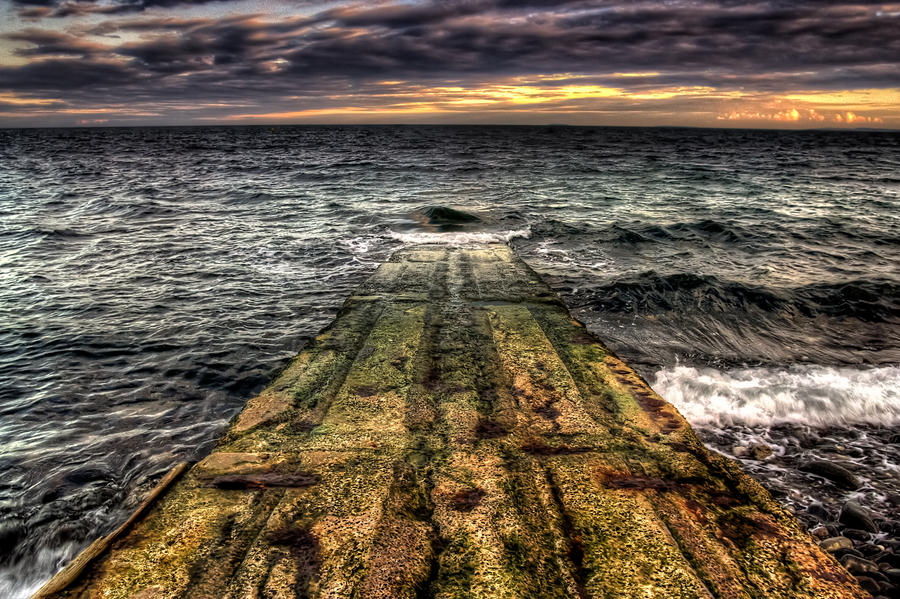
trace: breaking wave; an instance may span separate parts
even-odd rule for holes
[[[389,237],[404,244],[443,244],[453,246],[484,243],[505,243],[517,238],[529,238],[531,234],[530,228],[489,232],[485,231],[477,232],[458,232],[460,231],[442,233],[428,232],[398,232],[390,231]]]
[[[900,365],[868,368],[836,367],[817,365],[796,365],[781,369],[765,368],[747,368],[724,370],[679,365],[658,370],[652,387],[677,408],[692,424],[700,426],[768,426],[785,423],[793,423],[819,427],[865,424],[888,426],[900,424]]]

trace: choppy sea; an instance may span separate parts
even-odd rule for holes
[[[94,538],[111,530],[174,462],[204,455],[240,407],[334,315],[348,293],[395,250],[407,244],[504,240],[547,279],[582,320],[684,414],[712,448],[737,458],[811,528],[834,525],[847,499],[863,504],[881,530],[857,542],[882,547],[900,537],[900,269],[900,134],[875,132],[797,132],[630,128],[374,126],[0,130],[0,597],[25,597]],[[843,490],[801,466],[811,459],[844,465],[862,481],[859,490]],[[438,218],[444,207],[478,218]]]

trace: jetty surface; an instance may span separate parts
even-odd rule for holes
[[[822,551],[794,519],[732,461],[706,450],[680,414],[569,314],[559,298],[504,244],[465,247],[419,246],[398,251],[344,305],[335,321],[235,418],[214,452],[197,464],[174,469],[133,517],[115,532],[96,542],[38,592],[38,597],[121,598],[531,598],[845,598],[866,596],[846,570]]]

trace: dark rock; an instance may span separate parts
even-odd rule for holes
[[[877,581],[870,577],[866,576],[856,576],[856,579],[862,588],[873,595],[875,595],[881,592],[881,585]]]
[[[853,446],[845,447],[841,451],[842,454],[855,458],[859,458],[864,457],[865,453],[862,449],[858,447]]]
[[[825,522],[832,521],[832,515],[823,504],[819,503],[813,503],[808,506],[806,510],[811,515],[816,517],[819,520]]]
[[[900,584],[900,568],[891,568],[884,571],[884,573],[893,584]]]
[[[853,549],[853,544],[851,540],[842,536],[835,537],[827,538],[818,543],[823,550],[830,552],[834,552],[841,549]]]
[[[862,553],[855,549],[838,549],[832,554],[838,559],[842,558],[846,555],[851,555],[860,558],[866,558]]]
[[[841,564],[849,571],[854,574],[865,575],[870,575],[880,573],[880,571],[877,564],[868,560],[851,555],[847,555],[840,559]]]
[[[860,552],[868,558],[870,558],[883,552],[883,547],[878,546],[870,543],[866,543],[856,547]]]
[[[865,531],[853,528],[845,528],[842,534],[848,538],[858,542],[867,542],[871,538],[871,534]]]
[[[882,583],[879,585],[883,594],[877,597],[883,597],[886,599],[894,598],[895,599],[898,597],[898,587],[893,584],[889,583]]]
[[[821,540],[828,538],[830,534],[826,526],[820,525],[810,530],[810,534],[814,537]]]
[[[800,470],[806,472],[828,479],[838,486],[850,490],[855,490],[861,486],[859,479],[851,472],[842,466],[829,461],[819,460],[813,460],[799,465]]]
[[[888,579],[886,575],[879,569],[879,571],[873,573],[869,573],[868,575],[882,583],[887,583]]]
[[[772,456],[773,452],[771,448],[767,444],[763,443],[758,443],[750,446],[750,453],[751,457],[755,460],[760,461],[764,460],[769,457]]]
[[[839,521],[849,527],[867,531],[871,533],[878,533],[879,530],[877,526],[865,510],[857,503],[853,501],[848,501],[843,507],[839,517]],[[845,531],[845,536],[848,536]]]

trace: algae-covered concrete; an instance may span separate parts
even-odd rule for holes
[[[788,597],[843,598],[866,596],[842,567],[822,551],[772,499],[732,461],[706,451],[679,413],[573,318],[538,276],[502,244],[466,248],[420,247],[401,250],[348,299],[335,322],[318,337],[234,421],[214,452],[191,469],[63,590],[50,596],[105,598],[412,598],[661,597],[769,598]]]

